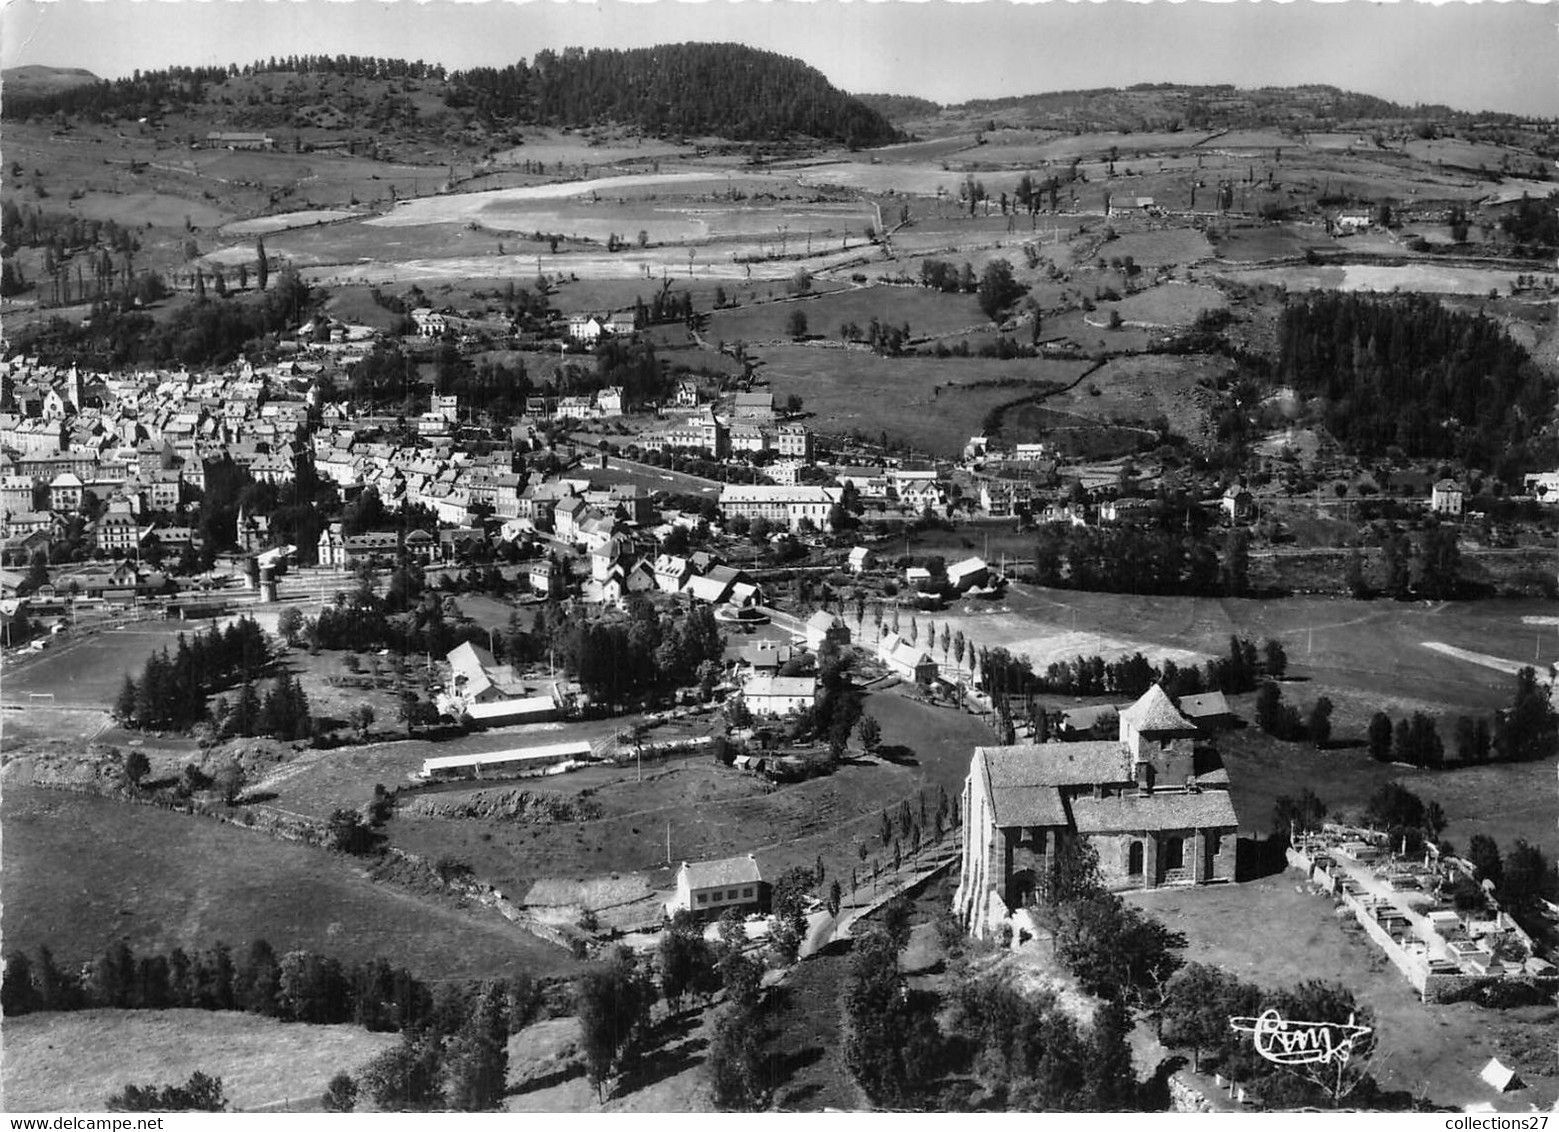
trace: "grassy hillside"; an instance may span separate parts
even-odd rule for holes
[[[183,1083],[195,1069],[221,1079],[231,1110],[318,1108],[318,1100],[334,1073],[355,1070],[398,1040],[397,1035],[370,1032],[351,1025],[324,1026],[289,1023],[242,1013],[193,1010],[144,1011],[94,1010],[71,1013],[31,1014],[5,1022],[4,1106],[9,1112],[102,1111],[109,1096],[130,1085]]]
[[[86,960],[120,937],[138,952],[201,947],[224,941],[237,949],[263,937],[279,952],[304,947],[348,962],[380,956],[426,979],[506,976],[523,971],[539,976],[571,970],[572,957],[483,909],[468,910],[369,879],[359,861],[216,822],[101,798],[7,785],[1,814],[5,830],[3,930],[7,949],[49,946],[63,963]]]

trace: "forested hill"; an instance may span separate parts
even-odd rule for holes
[[[625,50],[593,49],[540,52],[530,64],[519,63],[502,69],[482,68],[452,74],[448,102],[453,107],[469,106],[494,121],[531,121],[552,125],[583,125],[607,122],[634,125],[648,132],[766,141],[799,134],[865,146],[896,141],[896,131],[881,114],[833,87],[819,71],[793,58],[736,44],[682,44]]]
[[[627,50],[542,51],[530,62],[447,74],[438,64],[351,56],[291,56],[226,67],[171,68],[61,89],[7,90],[2,112],[9,119],[58,114],[108,120],[199,112],[209,105],[225,121],[274,129],[339,88],[342,77],[358,82],[354,97],[371,104],[407,95],[413,88],[432,104],[420,114],[424,124],[441,101],[452,117],[474,117],[490,128],[531,125],[586,126],[613,124],[636,127],[648,133],[764,142],[801,136],[865,147],[898,140],[896,130],[881,113],[835,88],[820,72],[796,59],[735,44],[682,44]],[[299,77],[283,86],[263,80],[268,74]]]

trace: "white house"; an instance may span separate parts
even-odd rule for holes
[[[753,854],[742,857],[695,863],[683,862],[678,872],[675,896],[667,905],[668,916],[680,911],[720,913],[731,907],[757,909],[762,906],[764,884],[760,869]]]
[[[863,573],[873,565],[874,557],[870,549],[862,546],[856,546],[850,551],[848,562],[851,572],[858,574]]]
[[[878,659],[894,673],[904,679],[920,684],[930,684],[937,678],[938,668],[935,662],[929,655],[893,633],[888,633],[878,644]]]
[[[812,707],[816,699],[817,680],[815,676],[788,677],[763,675],[755,675],[747,680],[743,687],[743,697],[747,707],[754,715],[781,716],[804,711]]]
[[[975,556],[947,566],[947,580],[957,591],[962,592],[976,586],[985,585],[989,578],[989,566],[982,558]]]
[[[1431,491],[1431,510],[1436,514],[1455,516],[1460,516],[1463,510],[1464,492],[1460,484],[1451,479],[1443,479],[1433,485]]]

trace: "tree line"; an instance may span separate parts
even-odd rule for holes
[[[1528,665],[1518,672],[1510,706],[1489,717],[1458,716],[1454,730],[1454,761],[1466,765],[1499,762],[1535,761],[1550,756],[1559,748],[1559,716],[1547,691],[1538,683],[1535,669]],[[1433,719],[1420,712],[1394,721],[1384,712],[1376,712],[1368,724],[1367,739],[1370,757],[1383,762],[1404,762],[1417,767],[1438,768],[1451,761]]]
[[[16,349],[48,357],[77,359],[83,368],[114,371],[135,365],[209,367],[226,365],[244,355],[257,356],[265,353],[265,339],[300,323],[310,304],[310,289],[291,267],[281,271],[264,295],[242,298],[199,298],[160,321],[128,304],[128,294],[121,294],[113,304],[95,304],[91,318],[80,322],[56,317],[17,332]]]
[[[1259,651],[1255,641],[1231,634],[1226,657],[1213,657],[1201,665],[1180,665],[1168,659],[1156,667],[1140,653],[1110,661],[1098,655],[1051,663],[1043,675],[1034,673],[1031,661],[1002,647],[970,649],[970,657],[980,688],[1004,701],[1012,696],[1045,693],[1081,696],[1139,696],[1158,683],[1173,700],[1210,691],[1238,694],[1253,690],[1261,676],[1280,678],[1287,672],[1287,654],[1280,640],[1268,639]]]
[[[1225,537],[1221,556],[1206,540],[1167,530],[1128,526],[1087,528],[1055,523],[1047,524],[1035,545],[1034,583],[1057,588],[1123,593],[1208,596],[1246,596],[1251,590],[1249,575],[1249,535],[1244,530],[1234,529]]]

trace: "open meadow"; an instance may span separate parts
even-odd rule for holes
[[[357,1026],[290,1023],[243,1013],[188,1010],[98,1010],[30,1015],[7,1019],[3,1082],[5,1108],[11,1112],[104,1111],[108,1097],[129,1085],[182,1084],[195,1069],[220,1079],[231,1111],[316,1111],[329,1080],[338,1072],[353,1072],[399,1040],[396,1034],[371,1033]]]
[[[1089,362],[1037,359],[883,358],[863,350],[828,350],[804,346],[773,346],[762,349],[763,374],[778,399],[793,393],[802,396],[811,427],[823,433],[842,434],[857,430],[874,438],[881,430],[939,458],[957,456],[969,436],[980,434],[987,412],[1041,388],[1041,383],[1069,384],[1087,370]]]
[[[358,860],[207,819],[90,796],[8,784],[0,808],[5,830],[3,925],[7,949],[48,946],[63,963],[87,960],[121,938],[138,952],[204,948],[223,940],[236,949],[264,937],[279,953],[299,947],[334,956],[346,962],[382,957],[429,980],[459,977],[501,977],[524,970],[538,976],[571,971],[574,963],[566,951],[543,942],[485,909],[468,909],[371,880]]]

